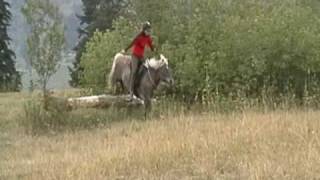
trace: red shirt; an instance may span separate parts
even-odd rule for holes
[[[152,49],[153,49],[152,40],[150,36],[146,35],[143,33],[142,33],[138,35],[133,42],[133,47],[132,51],[133,55],[134,55],[139,58],[143,58],[144,56],[144,50],[146,45],[150,47]]]

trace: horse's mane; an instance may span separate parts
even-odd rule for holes
[[[161,54],[161,58],[160,60],[154,59],[156,58],[147,59],[146,62],[147,60],[146,64],[147,68],[149,66],[155,69],[158,69],[164,65],[168,65],[168,62],[166,58],[162,55]]]

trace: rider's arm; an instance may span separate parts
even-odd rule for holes
[[[155,51],[155,49],[151,38],[150,36],[148,43],[148,45],[153,52]]]
[[[138,34],[129,45],[126,49],[124,49],[126,53],[130,48],[131,48],[140,34]]]

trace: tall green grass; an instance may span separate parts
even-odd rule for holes
[[[43,102],[36,98],[33,98],[25,103],[23,107],[23,112],[19,119],[19,123],[27,133],[36,135],[37,134],[41,134],[54,133],[62,131],[75,131],[81,129],[88,129],[100,127],[111,126],[113,122],[155,120],[179,115],[200,114],[210,112],[226,114],[236,112],[240,112],[248,110],[262,111],[267,112],[275,110],[284,110],[302,108],[311,108],[315,109],[319,107],[319,101],[317,97],[305,97],[303,103],[297,101],[296,97],[287,95],[280,98],[269,97],[267,96],[259,98],[245,98],[241,96],[234,96],[226,97],[213,94],[201,99],[206,99],[206,101],[193,101],[192,103],[178,98],[174,95],[166,95],[158,96],[157,100],[153,102],[153,106],[152,111],[150,111],[145,118],[145,111],[143,107],[137,108],[123,108],[111,107],[107,109],[99,109],[87,108],[76,109],[71,111],[63,102],[63,100],[50,98],[49,105],[47,111],[43,107]]]
[[[81,129],[88,129],[100,127],[105,126],[110,126],[112,122],[121,121],[145,120],[144,112],[144,108],[123,108],[111,107],[107,109],[82,108],[71,110],[60,102],[56,101],[50,101],[47,109],[44,109],[42,102],[37,99],[33,99],[28,101],[24,104],[23,110],[23,114],[18,119],[20,125],[26,132],[26,133],[35,135],[42,134],[50,134],[59,132],[64,131],[75,131]]]

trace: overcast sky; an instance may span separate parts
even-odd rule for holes
[[[7,0],[11,5],[10,12],[11,10],[12,16],[11,25],[9,29],[9,34],[12,39],[11,45],[16,54],[16,66],[19,71],[26,71],[27,67],[27,64],[25,60],[26,43],[25,43],[28,31],[27,25],[23,16],[20,11],[26,0]],[[79,27],[79,21],[76,16],[76,14],[81,14],[81,0],[52,0],[52,2],[56,3],[59,7],[63,15],[66,28],[67,49],[71,51],[77,42],[78,38],[77,28]],[[67,69],[68,64],[64,63],[59,70],[59,71],[52,79],[49,84],[49,88],[55,89],[68,88],[69,73]],[[23,76],[23,83],[25,89],[28,85],[28,74],[24,73]]]

